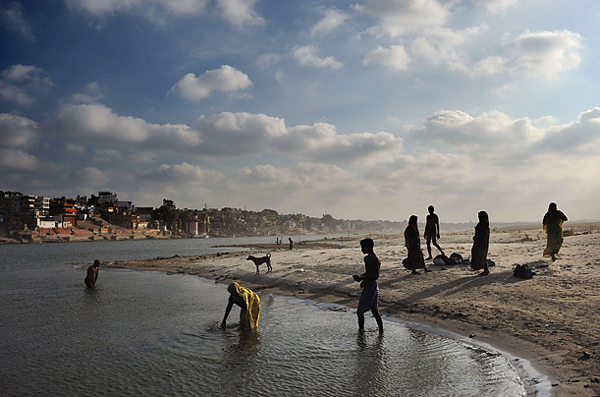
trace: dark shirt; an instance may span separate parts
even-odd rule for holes
[[[378,279],[380,266],[381,266],[380,261],[376,255],[373,253],[364,257],[365,267],[365,273],[360,277],[366,281],[373,281]]]

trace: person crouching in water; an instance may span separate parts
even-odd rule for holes
[[[241,309],[240,314],[240,325],[242,328],[256,330],[257,328],[260,315],[260,299],[256,293],[247,288],[242,287],[236,282],[232,282],[228,287],[228,291],[230,294],[229,300],[221,326],[222,328],[226,328],[226,321],[234,304],[238,305]]]
[[[374,252],[374,243],[372,239],[367,238],[360,241],[361,250],[366,256],[364,257],[365,269],[365,273],[361,275],[353,275],[354,280],[360,283],[362,290],[357,311],[359,332],[364,332],[364,321],[365,323],[364,313],[370,310],[377,323],[379,329],[379,333],[383,334],[383,324],[382,319],[378,311],[378,306],[379,290],[378,281],[380,266],[380,261]]]
[[[91,289],[96,287],[96,284],[98,277],[100,261],[96,259],[92,265],[88,267],[86,277],[84,281],[87,287]]]

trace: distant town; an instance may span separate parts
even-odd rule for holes
[[[178,208],[172,199],[164,198],[160,207],[136,207],[132,201],[119,200],[116,192],[99,191],[98,195],[53,198],[0,190],[0,238],[5,238],[4,242],[43,242],[113,240],[153,238],[192,238],[250,236],[291,236],[309,234],[333,234],[398,233],[404,230],[407,222],[347,220],[336,219],[327,213],[318,218],[299,214],[281,214],[271,209],[256,211],[226,207],[218,209],[205,206],[201,209]]]

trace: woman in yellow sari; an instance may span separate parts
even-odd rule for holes
[[[226,310],[221,326],[224,328],[226,327],[226,321],[234,304],[238,305],[241,309],[240,314],[240,327],[257,330],[260,313],[260,299],[257,294],[247,288],[242,287],[236,282],[232,282],[228,287],[228,291],[230,295],[229,301]]]
[[[549,204],[548,212],[544,215],[543,222],[543,228],[547,234],[547,244],[543,254],[544,257],[551,257],[553,262],[556,260],[556,256],[559,252],[564,240],[562,228],[562,223],[568,220],[565,214],[557,208],[557,204],[553,202]]]

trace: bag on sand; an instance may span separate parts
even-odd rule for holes
[[[528,265],[523,265],[517,264],[513,273],[514,276],[517,277],[525,279],[531,279],[535,273]]]
[[[457,253],[452,253],[446,262],[447,262],[448,265],[456,265],[461,264],[463,263],[463,259],[461,255]]]
[[[448,264],[448,262],[449,258],[442,254],[438,254],[433,260],[433,263],[436,265],[440,266],[444,266]]]

